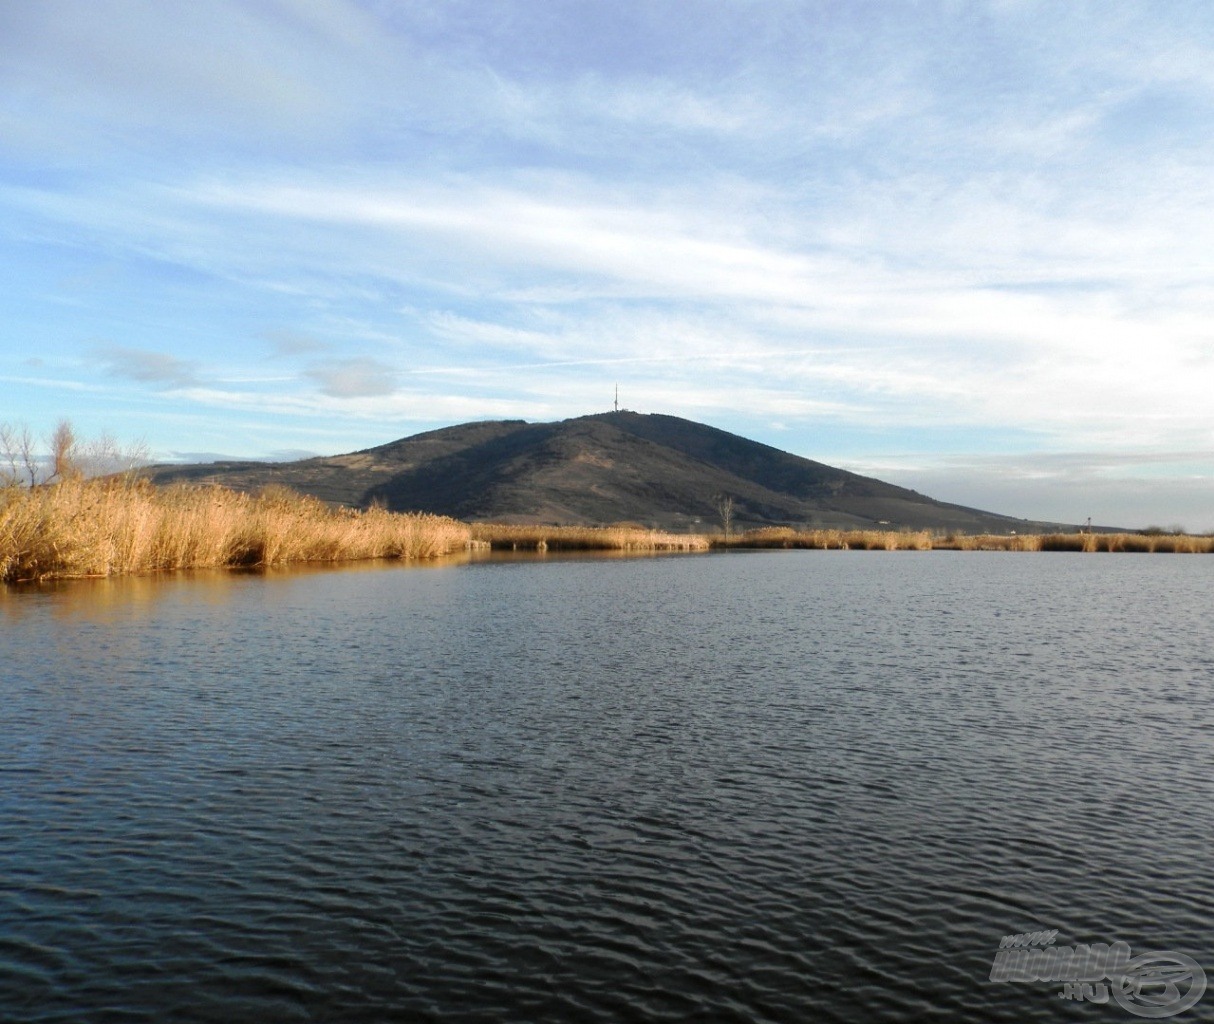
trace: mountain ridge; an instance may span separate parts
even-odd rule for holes
[[[669,529],[712,529],[719,525],[718,501],[724,496],[733,498],[736,527],[787,525],[818,528],[945,529],[969,532],[1039,532],[1057,529],[1060,524],[1029,521],[932,499],[915,491],[821,463],[704,424],[664,414],[644,414],[622,410],[542,423],[513,420],[475,421],[429,431],[346,454],[281,463],[235,462],[151,467],[145,474],[158,484],[178,481],[213,482],[247,491],[278,483],[340,505],[435,512],[464,520],[567,525],[598,525],[626,521]]]

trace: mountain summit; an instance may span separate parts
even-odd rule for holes
[[[718,504],[723,496],[733,498],[735,523],[740,528],[775,525],[850,528],[933,528],[978,532],[1031,531],[1049,526],[933,500],[914,491],[815,462],[706,425],[671,416],[620,411],[585,416],[553,423],[502,421],[475,422],[427,432],[354,453],[285,463],[233,462],[151,468],[147,474],[158,483],[182,480],[218,483],[244,491],[279,483],[331,502],[362,508],[378,502],[394,510],[423,510],[471,521],[587,525],[626,521],[669,529],[712,529],[719,526]]]

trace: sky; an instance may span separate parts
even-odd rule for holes
[[[1204,0],[957,0],[248,0],[0,0],[0,418],[46,433],[64,416],[82,433],[145,442],[157,459],[285,458],[345,452],[472,419],[552,420],[610,410],[618,384],[621,408],[685,417],[951,501],[1025,518],[1214,531],[1214,5]]]

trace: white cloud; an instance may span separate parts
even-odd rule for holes
[[[190,386],[197,382],[197,368],[195,363],[162,351],[154,351],[106,344],[96,350],[96,357],[110,374],[139,382],[174,388]]]
[[[305,375],[314,381],[325,395],[335,398],[346,399],[390,395],[395,391],[397,374],[392,367],[371,358],[358,357],[319,363],[305,371]]]
[[[314,353],[329,348],[325,342],[307,332],[299,331],[286,328],[272,328],[261,333],[261,337],[268,342],[274,355],[285,357]]]

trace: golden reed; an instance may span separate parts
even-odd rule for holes
[[[584,551],[607,550],[630,551],[707,551],[711,545],[707,535],[670,533],[632,525],[598,527],[473,524],[471,528],[474,543],[488,546],[494,550]]]
[[[104,479],[69,480],[53,485],[30,488],[11,486],[0,489],[0,581],[15,581],[137,573],[190,568],[275,565],[292,562],[377,558],[423,559],[466,549],[471,535],[467,525],[445,517],[426,514],[394,514],[378,508],[365,511],[329,507],[318,500],[276,487],[252,496],[216,486],[179,485],[159,488],[143,480]]]

